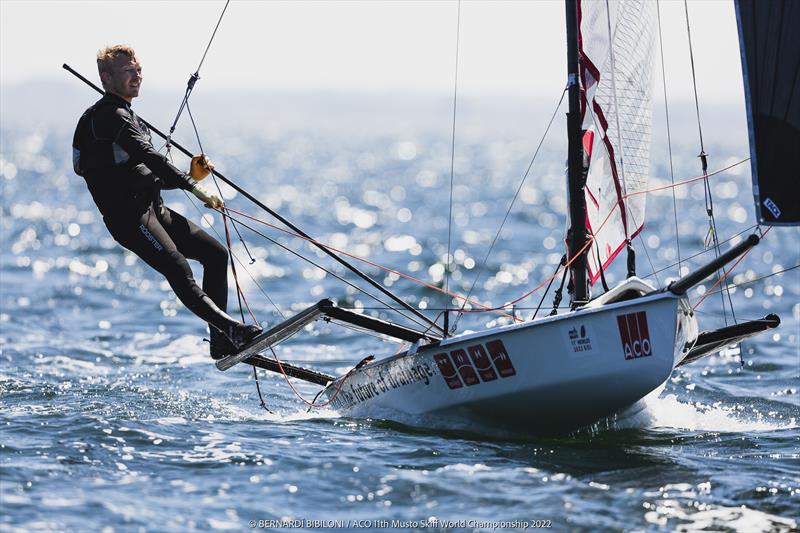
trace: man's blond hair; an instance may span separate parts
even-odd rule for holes
[[[98,51],[97,56],[97,62],[98,72],[101,74],[105,72],[113,75],[112,64],[117,57],[122,54],[126,55],[131,61],[135,60],[135,52],[130,46],[121,44],[119,45],[108,46]]]

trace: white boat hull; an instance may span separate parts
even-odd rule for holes
[[[696,333],[696,324],[687,303],[668,293],[660,293],[623,302],[603,305],[531,322],[448,338],[437,345],[423,346],[414,353],[403,352],[360,368],[330,384],[325,392],[335,410],[346,416],[386,419],[414,425],[442,428],[493,427],[531,434],[568,430],[600,420],[632,406],[664,383],[684,354],[684,348]]]

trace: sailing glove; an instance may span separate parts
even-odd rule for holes
[[[198,184],[195,184],[191,190],[194,195],[203,202],[206,207],[214,208],[215,209],[223,206],[223,201],[216,193],[212,192]]]
[[[207,177],[214,168],[213,164],[208,157],[203,154],[192,156],[190,167],[190,174],[195,181],[200,181]]]

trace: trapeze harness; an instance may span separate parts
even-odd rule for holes
[[[160,193],[161,189],[192,189],[191,178],[179,170],[153,147],[149,129],[133,111],[128,102],[118,96],[107,93],[80,117],[73,139],[73,165],[75,173],[83,177],[110,233],[117,242],[137,255],[166,278],[175,294],[186,307],[203,320],[224,331],[236,322],[225,313],[227,302],[227,249],[196,225],[179,214],[164,206]],[[203,288],[198,287],[186,258],[200,261],[203,266]]]

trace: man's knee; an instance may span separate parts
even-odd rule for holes
[[[221,269],[226,269],[229,257],[227,249],[220,244],[215,242],[216,245],[211,248],[207,255],[204,265],[207,268],[211,267]]]
[[[161,270],[162,274],[166,277],[171,284],[177,283],[182,284],[184,283],[195,284],[194,275],[186,258],[179,252],[175,251],[167,252],[167,260]]]

